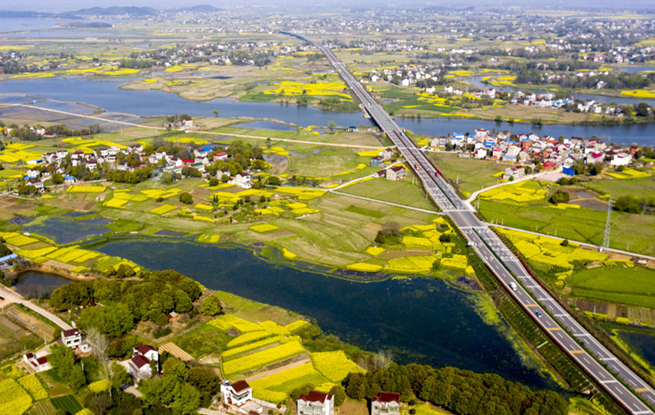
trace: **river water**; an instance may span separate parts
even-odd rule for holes
[[[115,241],[93,248],[103,253],[126,258],[153,270],[173,269],[191,277],[210,289],[226,291],[257,301],[281,307],[314,318],[323,330],[365,350],[376,351],[382,350],[391,351],[396,362],[403,363],[417,362],[439,367],[449,365],[480,372],[490,372],[534,386],[549,386],[536,370],[527,367],[499,328],[486,324],[476,312],[473,302],[475,295],[454,288],[439,280],[423,278],[405,279],[394,279],[373,283],[352,282],[310,271],[303,271],[264,261],[247,250],[239,248],[198,245],[184,242],[139,239]]]
[[[188,101],[174,94],[158,91],[137,91],[118,89],[125,79],[100,81],[83,78],[68,78],[54,77],[41,79],[21,80],[11,80],[0,82],[0,93],[19,93],[31,96],[57,100],[88,103],[105,109],[110,112],[126,113],[142,116],[157,116],[187,113],[193,116],[213,116],[213,110],[219,110],[222,118],[238,117],[269,118],[305,127],[312,125],[327,126],[331,120],[341,127],[358,126],[372,126],[371,121],[365,118],[361,112],[353,113],[340,113],[324,111],[310,106],[285,105],[277,103],[232,101],[231,97],[202,102]],[[655,124],[646,124],[619,126],[573,126],[557,125],[540,127],[525,125],[511,125],[479,120],[463,119],[424,119],[416,120],[399,118],[395,121],[402,127],[420,134],[433,135],[443,135],[451,133],[473,133],[476,128],[498,129],[507,129],[516,133],[534,132],[539,135],[546,134],[556,137],[562,136],[567,137],[575,136],[590,137],[595,136],[619,144],[655,145]],[[17,98],[10,96],[0,96],[0,103],[14,103]],[[0,118],[4,115],[0,109]]]

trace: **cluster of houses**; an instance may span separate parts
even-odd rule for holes
[[[224,379],[220,385],[221,403],[222,407],[229,413],[240,415],[251,415],[267,413],[270,408],[275,413],[280,411],[284,412],[285,408],[278,410],[274,404],[253,398],[253,388],[244,380],[232,383]],[[320,391],[313,390],[305,394],[300,394],[297,403],[297,415],[334,415],[335,405],[334,395]],[[381,392],[379,396],[371,398],[370,415],[400,415],[400,397],[399,393]]]
[[[119,362],[127,371],[137,384],[141,380],[150,378],[154,375],[158,374],[160,370],[159,361],[159,353],[155,348],[149,345],[142,344],[133,348],[132,357],[124,361]],[[62,331],[60,342],[63,345],[73,349],[77,356],[84,356],[92,353],[92,348],[78,328],[73,328]],[[36,373],[46,371],[52,369],[51,363],[48,360],[49,350],[43,349],[39,351],[27,353],[23,355],[23,362],[31,372]]]
[[[463,158],[487,159],[500,161],[515,164],[532,165],[535,159],[541,161],[545,170],[553,170],[561,167],[564,173],[572,175],[572,166],[578,159],[587,164],[606,162],[613,166],[625,166],[630,164],[639,147],[635,145],[625,148],[621,146],[611,146],[598,139],[585,139],[577,137],[558,139],[546,135],[540,136],[533,133],[513,135],[508,131],[493,133],[486,129],[480,127],[473,135],[457,134],[431,138],[429,146],[434,149],[443,148],[449,145],[455,150],[460,150],[459,156]]]
[[[416,84],[419,81],[423,80],[436,83],[438,80],[438,76],[441,72],[441,69],[416,65],[405,64],[397,68],[384,68],[379,70],[375,69],[371,71],[369,78],[370,82],[375,82],[384,81],[396,83],[402,86],[408,86]],[[425,90],[427,93],[434,93],[435,89],[432,85]]]
[[[88,171],[92,172],[105,163],[118,171],[133,171],[140,168],[150,166],[157,166],[164,172],[180,174],[185,166],[196,168],[207,179],[211,178],[205,167],[217,161],[226,161],[229,155],[225,152],[214,152],[211,146],[193,149],[191,153],[193,158],[187,159],[179,158],[175,154],[163,151],[158,151],[150,155],[146,154],[142,145],[138,144],[123,148],[113,146],[97,149],[93,152],[85,152],[81,150],[76,150],[72,153],[65,150],[60,150],[42,154],[41,158],[30,162],[25,178],[26,183],[36,186],[37,191],[43,191],[45,181],[51,178],[52,174],[59,173],[64,174],[64,184],[72,184],[76,181],[75,177],[67,175],[65,162],[69,157],[72,167],[84,165]],[[232,176],[228,170],[219,170],[216,175],[219,180],[226,175],[229,182],[248,190],[252,185],[252,179],[251,174],[245,171]],[[127,162],[127,156],[136,155],[137,162]],[[126,157],[119,161],[117,155],[123,153]],[[42,168],[36,168],[39,164]]]
[[[381,150],[378,156],[374,157],[370,160],[370,165],[373,167],[381,167],[388,165],[384,169],[374,173],[373,177],[378,178],[384,177],[390,180],[394,180],[394,181],[403,179],[407,177],[407,169],[403,166],[397,166],[389,165],[395,152],[390,148],[386,148]]]
[[[72,329],[63,330],[61,334],[61,344],[62,344],[74,350],[77,355],[85,355],[91,352],[91,347],[78,328],[70,328]],[[49,351],[43,349],[40,351],[27,353],[23,355],[23,361],[30,371],[31,372],[36,373],[46,371],[52,368],[51,364],[48,360]]]

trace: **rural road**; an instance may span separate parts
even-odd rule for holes
[[[56,324],[64,330],[73,329],[70,325],[55,315],[32,303],[24,299],[19,294],[8,289],[0,285],[0,297],[4,297],[4,300],[0,301],[0,306],[4,307],[4,306],[12,303],[21,304],[50,320]]]

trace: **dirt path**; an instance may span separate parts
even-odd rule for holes
[[[303,365],[312,361],[308,358],[302,360],[271,370],[246,378],[246,382],[251,382],[256,380],[270,376],[277,373]]]

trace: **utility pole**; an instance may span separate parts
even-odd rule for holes
[[[610,196],[608,203],[608,207],[606,223],[604,234],[603,248],[601,250],[609,248],[610,238],[611,215],[612,207],[612,196]]]

